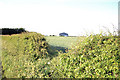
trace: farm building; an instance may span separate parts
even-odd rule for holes
[[[63,32],[64,33],[60,33],[59,36],[63,36],[67,37],[69,35],[67,33]]]

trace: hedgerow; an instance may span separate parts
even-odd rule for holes
[[[43,35],[36,33],[32,32],[29,32],[20,34],[16,35],[8,36],[3,36],[2,54],[2,61],[3,71],[4,73],[3,77],[12,78],[26,77],[30,78],[36,75],[31,72],[33,72],[36,70],[32,70],[35,68],[36,64],[35,64],[38,60],[39,58],[43,59],[42,58],[46,57],[46,56],[48,53],[48,45],[46,41],[46,40]],[[45,59],[44,61],[40,60],[42,61],[40,62],[45,62]],[[39,61],[38,63],[40,63]]]
[[[60,77],[67,78],[118,78],[120,73],[119,74],[120,53],[120,38],[116,36],[111,35],[111,34],[107,36],[103,36],[102,34],[98,34],[96,35],[92,35],[88,37],[82,42],[78,42],[72,49],[67,52],[69,53],[62,54],[56,58],[54,58],[51,62],[51,71],[50,71],[52,76],[50,77],[54,77],[58,78]]]
[[[4,42],[4,44],[6,44],[3,49],[2,60],[3,69],[4,73],[3,77],[12,78],[120,78],[119,75],[120,74],[119,71],[120,67],[119,66],[120,60],[119,56],[120,58],[120,39],[118,36],[114,36],[111,34],[107,36],[107,35],[100,34],[94,35],[89,36],[82,41],[83,42],[79,42],[75,43],[78,45],[73,46],[72,49],[69,50],[65,53],[60,52],[60,53],[57,57],[51,58],[53,59],[44,57],[48,52],[47,53],[48,47],[48,45],[44,37],[44,36],[41,35],[36,33],[24,33],[19,36],[18,35],[14,36],[5,37],[4,39],[6,38],[8,42]]]

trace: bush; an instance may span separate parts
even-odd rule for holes
[[[2,64],[4,73],[3,77],[12,78],[16,78],[25,77],[30,78],[35,76],[36,75],[35,73],[36,69],[35,71],[34,69],[39,67],[34,67],[36,66],[43,63],[48,60],[43,60],[43,58],[45,58],[48,53],[48,45],[46,41],[46,40],[43,35],[37,33],[31,32],[27,32],[29,33],[24,33],[11,36],[4,36],[2,37],[3,41],[2,48]],[[38,61],[40,61],[39,58],[41,58],[41,63]],[[34,75],[33,73],[34,71]]]
[[[107,36],[103,36],[102,34],[98,34],[96,35],[92,35],[88,37],[82,42],[78,42],[78,44],[72,48],[72,49],[67,52],[69,53],[62,54],[55,58],[51,61],[51,66],[50,72],[52,76],[50,77],[54,77],[59,78],[59,77],[66,78],[118,78],[120,73],[119,74],[120,53],[120,38],[116,36],[111,35],[111,34]]]
[[[66,53],[64,53],[60,54],[56,57],[55,57],[51,60],[48,58],[44,57],[48,52],[47,53],[48,47],[48,45],[43,35],[36,33],[22,33],[21,35],[7,36],[3,36],[4,42],[3,43],[2,58],[2,62],[4,74],[3,77],[12,78],[120,78],[119,76],[120,72],[119,74],[120,52],[120,38],[116,36],[111,35],[111,34],[107,36],[103,36],[102,34],[92,35],[84,39],[84,41],[76,43],[78,44],[76,45]]]
[[[25,55],[33,55],[37,57],[37,56],[41,56],[40,57],[47,55],[45,54],[48,54],[47,49],[48,51],[48,42],[47,44],[46,40],[43,35],[36,33],[29,33],[29,36],[28,33],[23,33],[23,34],[19,36],[21,44],[22,43],[24,44],[19,47],[23,47],[23,51],[20,50],[18,50],[22,52],[20,53],[24,52]]]
[[[36,60],[34,58],[30,58],[28,55],[24,55],[14,56],[6,55],[6,57],[4,61],[3,62],[3,67],[4,75],[2,75],[2,77],[11,78],[37,78],[50,77],[48,76],[49,72],[49,66],[48,62],[50,62],[50,59],[49,58],[45,59],[47,58],[40,58]]]
[[[3,40],[4,38],[5,37],[6,38],[5,42],[7,43],[2,47],[5,48],[6,46],[6,50],[10,53],[8,54],[15,56],[21,54],[25,55],[40,56],[40,57],[45,55],[48,54],[47,49],[48,49],[48,45],[46,41],[46,40],[43,35],[36,33],[31,32],[31,34],[29,31],[28,33],[24,33],[16,35],[11,36],[3,36]]]

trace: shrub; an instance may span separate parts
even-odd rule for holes
[[[36,33],[29,33],[29,36],[28,33],[23,33],[23,34],[19,36],[21,44],[22,43],[23,43],[23,47],[22,45],[20,46],[21,48],[22,46],[24,51],[19,50],[19,51],[24,52],[25,55],[33,55],[37,57],[37,56],[41,56],[40,57],[47,55],[45,54],[48,54],[47,49],[48,51],[48,45],[46,41],[46,40],[43,35]]]
[[[62,54],[55,58],[51,61],[51,67],[50,71],[52,76],[50,77],[56,77],[56,78],[60,77],[65,78],[117,78],[119,77],[119,73],[120,53],[120,38],[116,36],[111,35],[111,34],[107,36],[103,36],[102,34],[98,34],[96,35],[92,35],[88,37],[82,42],[78,42],[78,44],[72,48],[72,49],[67,52],[69,53]]]
[[[12,78],[16,78],[25,77],[30,78],[35,76],[36,75],[35,73],[36,69],[35,71],[34,69],[39,67],[34,67],[36,66],[43,63],[46,61],[42,59],[45,58],[48,53],[48,45],[46,41],[46,40],[43,35],[37,33],[31,32],[26,32],[28,33],[24,33],[10,36],[3,36],[2,53],[2,64],[4,73],[3,77]],[[41,63],[40,63],[38,59],[41,58]],[[34,71],[34,75],[33,73]]]
[[[3,48],[7,47],[6,48],[6,49],[9,53],[11,55],[15,56],[21,54],[26,55],[43,56],[47,54],[48,54],[47,49],[48,49],[48,45],[46,41],[46,40],[43,35],[36,33],[31,32],[31,34],[29,31],[28,33],[24,33],[16,35],[10,36],[3,36],[6,38],[5,42],[7,43],[2,45],[4,45]]]
[[[3,60],[3,65],[4,75],[1,77],[14,78],[37,78],[50,77],[48,76],[49,72],[49,66],[48,62],[50,62],[50,59],[49,58],[45,59],[47,58],[40,58],[36,60],[33,58],[31,58],[27,55],[22,55],[16,56],[6,55],[6,57],[4,61]]]
[[[51,60],[48,58],[44,57],[48,52],[47,53],[48,48],[48,44],[47,44],[45,39],[43,35],[35,33],[24,33],[20,35],[10,36],[4,36],[3,48],[2,53],[2,62],[4,74],[3,77],[12,78],[120,78],[119,76],[120,72],[119,74],[120,53],[119,48],[120,50],[120,38],[116,36],[111,35],[111,34],[107,36],[103,36],[103,34],[92,35],[84,39],[84,41],[76,43],[78,44],[76,45],[66,53],[64,53],[60,54],[56,57],[55,57]]]

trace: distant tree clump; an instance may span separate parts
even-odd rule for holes
[[[27,31],[23,28],[3,28],[1,29],[0,30],[1,31],[0,35],[10,35],[15,34],[19,34],[23,32],[25,32]]]

